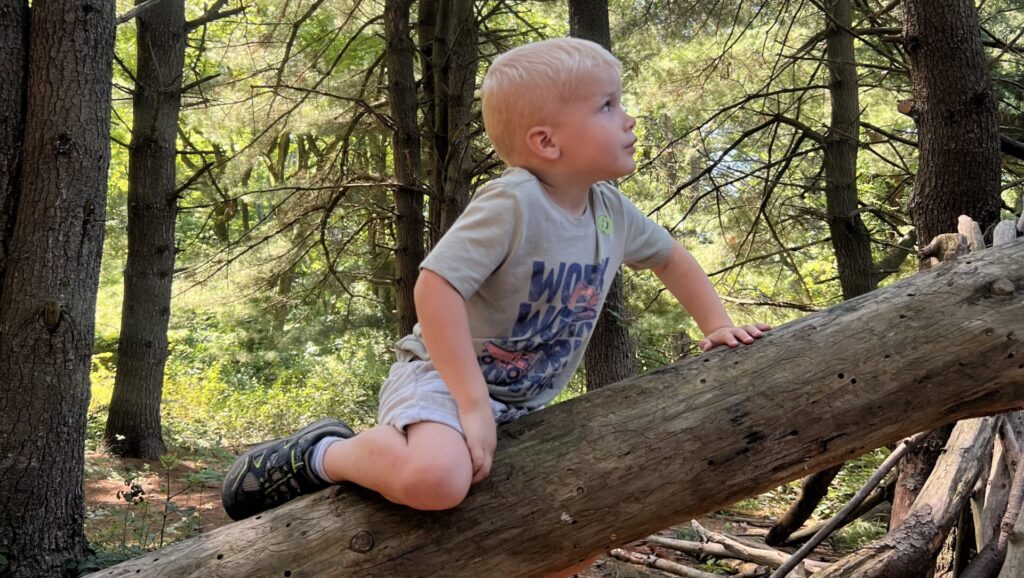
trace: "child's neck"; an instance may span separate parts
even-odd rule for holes
[[[585,183],[569,178],[561,177],[555,172],[539,172],[532,170],[553,202],[572,216],[580,216],[585,213],[589,202],[589,191],[593,183]]]

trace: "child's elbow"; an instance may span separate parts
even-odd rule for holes
[[[415,307],[418,309],[422,306],[423,301],[428,298],[432,288],[431,286],[435,280],[436,274],[426,269],[420,271],[415,284],[413,294]]]
[[[428,269],[422,269],[419,274],[413,291],[414,303],[418,311],[428,302],[435,301],[447,291],[455,292],[454,288],[442,277],[438,274]]]

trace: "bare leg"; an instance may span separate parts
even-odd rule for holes
[[[447,425],[430,422],[422,422],[408,426],[406,434],[391,426],[377,426],[350,439],[334,443],[328,449],[324,458],[324,469],[327,475],[336,481],[349,481],[378,492],[390,501],[423,510],[440,510],[452,508],[461,503],[468,492],[472,476],[471,460],[465,441],[461,434]]]

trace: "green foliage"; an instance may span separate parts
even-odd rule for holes
[[[379,388],[390,364],[394,327],[394,246],[393,161],[382,26],[378,13],[346,0],[327,1],[295,27],[311,4],[258,1],[247,3],[244,15],[212,23],[190,35],[182,83],[211,79],[186,91],[179,135],[178,197],[177,261],[163,394],[164,439],[174,451],[230,460],[224,449],[284,435],[322,416],[339,416],[358,429],[374,424]],[[822,309],[842,298],[824,210],[822,153],[808,140],[783,173],[777,164],[799,137],[798,130],[782,125],[737,142],[739,135],[779,113],[825,134],[831,111],[818,34],[826,21],[816,5],[800,3],[693,3],[685,11],[664,0],[611,2],[613,49],[623,63],[624,100],[637,119],[639,171],[620,182],[623,192],[686,245],[709,272],[720,294],[743,302],[726,303],[734,322],[765,321],[776,326],[805,314],[791,305]],[[109,189],[86,448],[100,450],[106,411],[113,393],[127,245],[128,150],[136,43],[135,26],[118,26]],[[913,148],[864,129],[857,169],[859,197],[877,261],[910,228],[905,209],[917,167]],[[695,354],[701,331],[648,271],[625,274],[629,321],[643,371]],[[95,566],[152,547],[155,538],[142,519],[174,513],[176,521],[157,535],[189,536],[195,519],[167,505],[146,511],[152,498],[131,489],[132,473],[124,473],[127,499],[114,510],[97,509],[90,517],[122,520],[108,535],[93,534],[96,552],[85,564]],[[480,74],[494,54],[526,40],[568,33],[564,3],[535,3],[528,12],[488,0],[478,4],[485,20]],[[914,123],[892,105],[909,93],[909,81],[872,47],[859,40],[862,120],[915,140]],[[1024,133],[1020,86],[1024,79],[1020,59],[1007,54],[991,59],[1005,128],[1019,139]],[[847,464],[815,516],[830,517],[858,490],[887,452],[880,449]],[[1000,37],[1010,37],[1024,22],[1009,0],[987,2],[982,21]],[[742,502],[739,507],[775,517],[796,497],[799,481]],[[471,159],[484,179],[498,171],[475,118]],[[1021,164],[1009,162],[1003,198],[1019,207]],[[556,403],[584,392],[583,373],[576,374]],[[208,7],[187,2],[188,19],[200,17]],[[808,52],[798,58],[779,57],[810,41]],[[875,530],[850,527],[850,544]],[[913,271],[912,258],[886,284]],[[118,0],[119,14],[133,7],[130,0]],[[421,181],[426,185],[430,162],[425,157]],[[778,91],[770,97],[747,99],[763,91]],[[217,474],[197,474],[196,485]]]
[[[838,513],[866,483],[868,479],[874,473],[889,454],[889,450],[883,447],[863,455],[854,460],[849,461],[840,471],[832,483],[828,494],[815,511],[815,516],[821,519],[827,519]]]
[[[711,557],[699,565],[698,569],[712,574],[727,575],[733,575],[734,573],[730,567],[715,558]]]
[[[884,536],[888,532],[884,523],[875,521],[855,520],[845,527],[836,532],[829,540],[832,547],[841,552],[852,552]]]

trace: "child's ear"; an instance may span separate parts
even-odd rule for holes
[[[527,144],[530,152],[546,160],[557,160],[560,156],[560,148],[553,137],[552,128],[545,126],[537,126],[530,129],[527,134]]]

